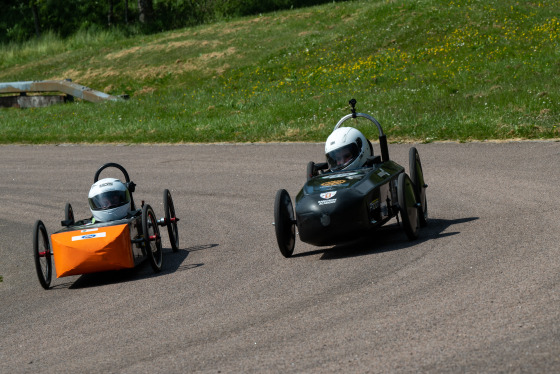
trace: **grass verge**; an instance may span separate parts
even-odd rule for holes
[[[428,0],[396,1],[349,1],[246,18],[147,36],[125,37],[119,33],[79,34],[67,41],[51,36],[25,45],[0,46],[0,82],[71,78],[76,83],[116,95],[129,94],[131,100],[98,104],[83,102],[26,110],[0,109],[0,143],[46,143],[115,142],[124,143],[324,141],[339,118],[349,112],[347,103],[350,98],[358,99],[358,111],[371,114],[381,122],[390,141],[417,141],[507,139],[552,139],[560,137],[560,24],[556,1],[519,2],[506,0]]]

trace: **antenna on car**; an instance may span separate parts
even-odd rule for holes
[[[352,99],[349,101],[349,105],[350,103],[352,110],[351,108],[352,114],[352,118],[357,118],[356,113],[355,106],[357,102],[356,99]]]

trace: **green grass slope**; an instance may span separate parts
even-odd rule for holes
[[[325,5],[246,18],[154,35],[125,38],[118,33],[79,34],[67,41],[50,36],[25,45],[0,47],[0,82],[71,78],[76,83],[115,95],[129,94],[129,101],[94,104],[80,101],[46,108],[0,110],[0,143],[118,142],[125,143],[156,142],[213,142],[324,141],[340,117],[349,113],[348,100],[356,97],[358,111],[371,114],[381,122],[390,141],[419,141],[505,139],[558,139],[560,135],[560,19],[558,1],[462,0],[385,0],[336,2]]]

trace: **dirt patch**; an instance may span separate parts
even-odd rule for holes
[[[217,59],[234,54],[236,51],[235,47],[229,47],[227,50],[219,52],[213,52],[201,55],[200,58],[201,61],[205,62],[212,59]]]
[[[151,66],[121,71],[114,70],[110,68],[88,69],[85,71],[80,71],[73,69],[63,72],[62,77],[71,79],[75,82],[79,82],[83,83],[97,80],[120,76],[127,76],[136,80],[142,80],[162,77],[170,73],[173,74],[178,74],[190,71],[201,70],[200,66],[190,63],[179,63],[167,65]],[[60,77],[54,77],[50,79],[63,79]],[[222,70],[222,68],[216,70]]]
[[[194,39],[176,40],[186,33],[173,33],[166,40],[177,39],[172,41],[162,43],[161,39],[141,46],[136,46],[100,56],[101,60],[105,59],[111,61],[139,56],[152,53],[164,53],[172,51],[179,51],[183,56],[168,62],[161,61],[159,65],[140,64],[141,59],[133,59],[130,64],[117,64],[113,63],[104,67],[87,68],[88,64],[66,70],[56,74],[57,75],[46,79],[72,79],[74,82],[87,85],[96,81],[105,81],[104,85],[108,86],[115,77],[128,77],[134,80],[140,80],[158,78],[171,74],[180,74],[188,72],[197,71],[207,74],[216,74],[221,75],[229,69],[230,65],[219,60],[231,56],[236,56],[237,52],[236,47],[230,47],[224,50],[217,50],[224,42],[216,40],[198,40]],[[92,57],[89,66],[99,66],[99,57]],[[203,47],[208,53],[198,54]],[[28,65],[17,68],[21,69],[30,68]],[[192,54],[188,49],[193,49]]]
[[[120,71],[115,70],[111,68],[102,68],[94,69],[90,68],[85,71],[81,71],[74,69],[70,69],[63,72],[61,76],[49,78],[55,80],[59,80],[69,78],[74,82],[84,84],[80,82],[86,82],[93,81],[100,78],[108,78],[122,75],[123,73]]]
[[[300,134],[300,130],[299,128],[293,129],[295,128],[290,128],[285,131],[285,136],[289,138],[297,136]]]
[[[154,92],[156,88],[145,86],[141,89],[136,91],[133,96],[137,96],[146,94],[150,94]]]
[[[89,82],[97,80],[101,78],[105,79],[120,76],[126,76],[136,79],[145,79],[162,77],[167,74],[180,74],[185,72],[196,71],[214,72],[218,74],[223,74],[231,66],[226,63],[214,68],[208,68],[208,61],[217,61],[222,58],[236,54],[237,50],[233,46],[223,51],[215,51],[203,54],[196,58],[188,59],[184,62],[179,59],[172,64],[165,64],[154,66],[145,65],[140,67],[129,66],[122,70],[114,67],[98,68],[89,68],[86,70],[70,69],[63,72],[58,76],[50,79],[64,79],[69,78],[76,82]],[[149,50],[154,51],[165,51],[170,49],[187,48],[195,43],[200,44],[200,41],[186,41],[163,44],[156,44],[149,46],[131,48],[123,51],[106,56],[107,58],[114,59],[120,58],[131,54],[145,52]],[[201,43],[204,45],[209,45],[214,48],[219,42],[206,41]]]
[[[151,52],[169,52],[174,50],[187,48],[195,46],[198,47],[207,47],[214,48],[222,44],[222,42],[214,40],[202,40],[204,41],[190,39],[186,40],[169,42],[162,43],[161,40],[141,47],[134,47],[108,54],[104,57],[108,60],[114,60],[123,58],[135,54],[139,54]]]
[[[164,42],[168,40],[170,40],[182,38],[195,35],[196,33],[190,30],[185,30],[187,31],[175,32],[170,32],[168,35],[161,38],[158,38],[158,43]]]
[[[115,90],[115,86],[111,84],[111,85],[106,86],[103,90],[103,92],[108,94],[114,91]]]
[[[128,55],[133,54],[140,50],[142,48],[137,46],[138,47],[133,47],[128,49],[122,50],[118,52],[107,54],[105,57],[109,60],[118,59]]]
[[[226,63],[227,64],[222,65],[222,66],[215,69],[215,72],[220,75],[224,74],[229,68],[230,70],[230,65]]]

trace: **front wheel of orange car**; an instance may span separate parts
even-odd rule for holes
[[[52,277],[52,262],[50,250],[49,239],[45,226],[41,220],[37,220],[34,226],[33,237],[33,253],[36,270],[39,281],[41,285],[44,289],[49,289]]]
[[[155,273],[162,271],[162,254],[161,235],[160,235],[158,223],[153,210],[150,205],[147,204],[142,207],[142,229],[145,247],[148,260]]]

